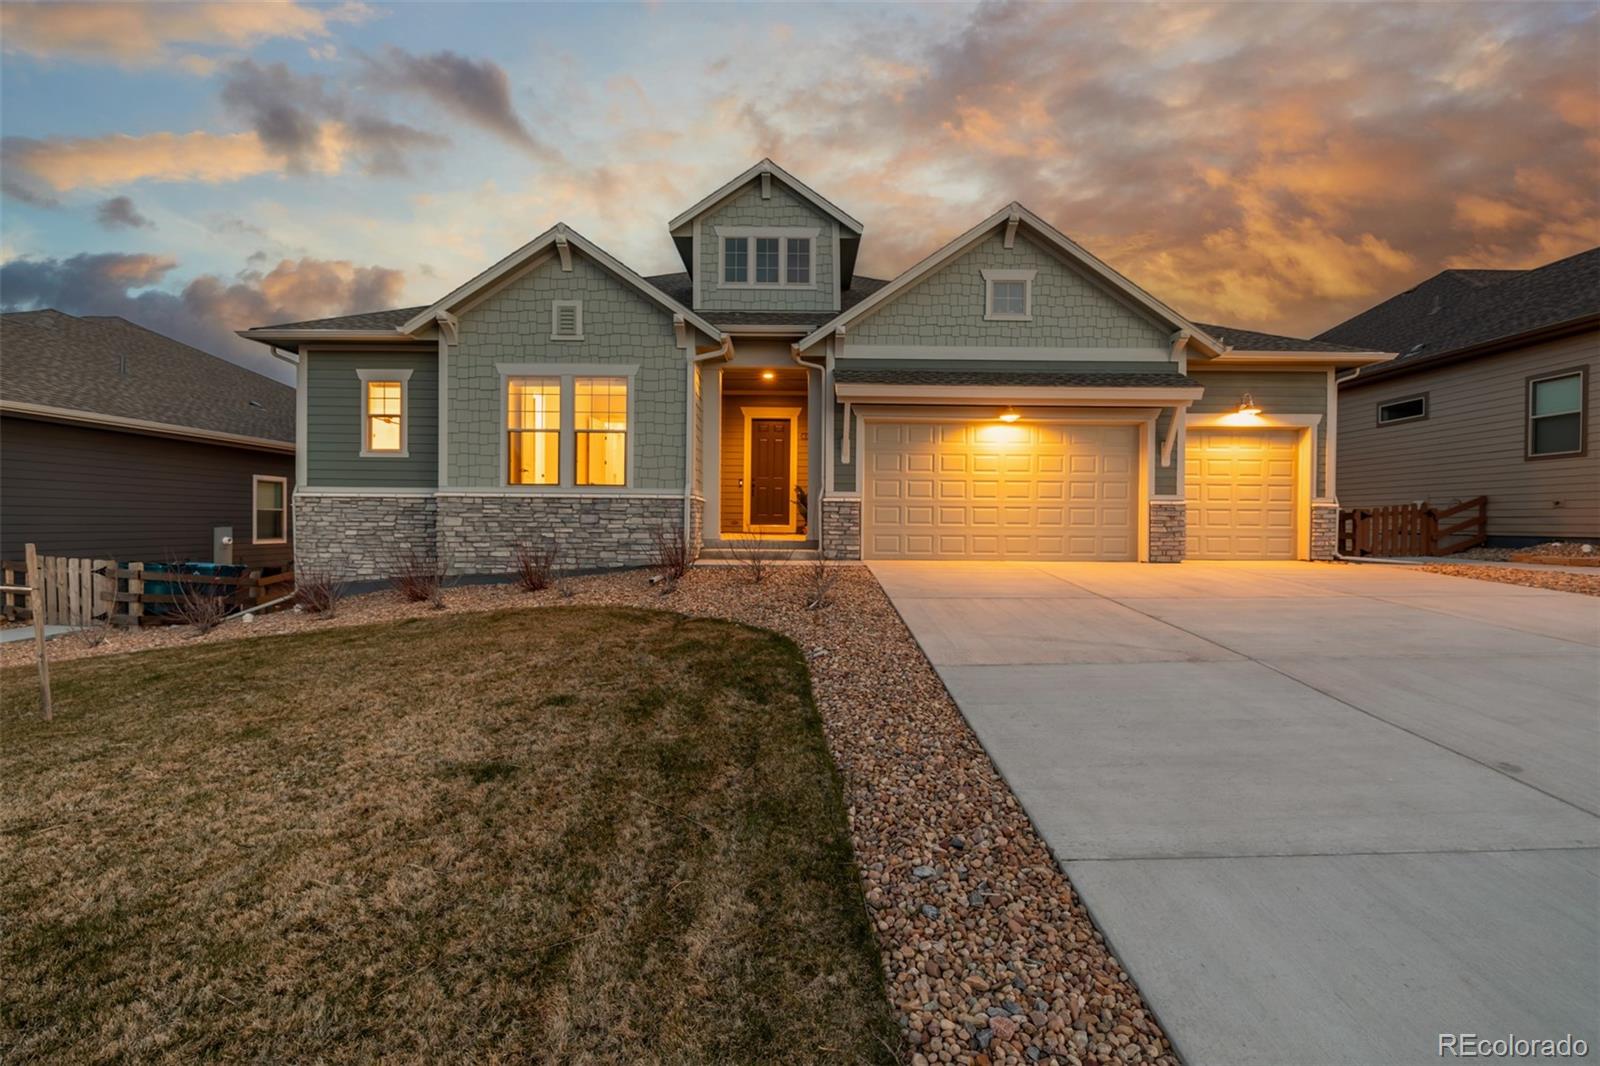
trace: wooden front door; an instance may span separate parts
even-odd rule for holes
[[[791,470],[791,451],[790,422],[786,419],[757,418],[751,421],[750,489],[749,525],[753,527],[790,526]]]

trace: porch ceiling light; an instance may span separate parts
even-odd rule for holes
[[[998,415],[999,422],[1010,424],[1018,421],[1022,415],[1013,407],[1009,406]]]
[[[1261,407],[1255,403],[1251,394],[1247,391],[1243,396],[1242,400],[1238,408],[1238,413],[1247,416],[1253,416],[1260,415],[1262,411]]]

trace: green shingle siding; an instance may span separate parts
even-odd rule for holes
[[[571,272],[563,272],[556,258],[544,263],[459,316],[459,343],[450,350],[448,478],[451,489],[501,487],[505,481],[500,465],[504,417],[500,409],[501,378],[496,364],[637,365],[631,403],[631,488],[682,490],[685,470],[685,354],[676,344],[672,313],[574,249]],[[558,300],[582,300],[582,340],[552,341],[552,304]]]
[[[1317,427],[1315,463],[1317,495],[1324,496],[1326,467],[1324,461],[1329,415],[1327,402],[1328,386],[1327,371],[1197,371],[1191,363],[1190,375],[1205,386],[1205,395],[1190,408],[1192,414],[1218,414],[1236,410],[1244,393],[1249,392],[1266,415],[1319,414],[1323,416]]]
[[[307,357],[306,449],[307,486],[318,487],[432,488],[437,484],[437,454],[438,404],[436,354],[370,350],[358,352],[314,352]],[[406,391],[407,457],[361,457],[362,390],[357,370],[412,370]]]
[[[699,310],[776,311],[831,310],[834,306],[834,220],[788,189],[777,178],[771,181],[771,199],[761,199],[759,179],[753,180],[721,206],[700,218],[699,283]],[[719,226],[791,228],[795,227],[816,228],[812,256],[812,276],[815,288],[778,287],[722,288]],[[751,244],[749,269],[754,276],[754,248]]]
[[[1019,233],[1012,249],[1006,249],[998,231],[955,260],[931,274],[866,317],[849,325],[849,344],[940,345],[971,344],[989,347],[1081,347],[1136,348],[1167,347],[1171,329],[1109,291],[1102,283],[1073,268]],[[1035,270],[1030,321],[989,321],[984,319],[986,292],[983,269]]]

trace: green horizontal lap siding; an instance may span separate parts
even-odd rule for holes
[[[1249,392],[1266,415],[1314,414],[1323,416],[1317,427],[1315,463],[1317,497],[1326,492],[1324,459],[1329,418],[1327,371],[1197,371],[1191,363],[1188,375],[1205,385],[1205,395],[1189,409],[1191,414],[1217,414],[1236,411],[1244,393]],[[1182,462],[1182,456],[1175,456],[1175,463]]]
[[[999,231],[849,327],[849,344],[940,345],[976,344],[991,347],[1051,347],[1166,348],[1172,329],[1111,291],[1105,285],[1018,234],[1012,249],[1006,249]],[[1035,270],[1030,321],[989,321],[984,318],[986,306],[985,269]]]
[[[770,199],[761,199],[759,179],[751,181],[730,199],[700,219],[699,290],[700,310],[781,311],[830,310],[834,308],[834,220],[773,178]],[[815,288],[790,288],[782,286],[722,288],[719,226],[789,228],[796,227],[817,228],[813,239],[812,272]],[[752,278],[755,264],[754,244],[750,244],[749,271]]]
[[[438,419],[437,360],[436,353],[366,351],[354,352],[315,351],[307,357],[306,441],[307,486],[333,487],[426,488],[436,487],[438,466],[437,443]],[[413,371],[407,385],[405,416],[408,455],[404,457],[362,457],[362,385],[357,370],[409,370]]]
[[[677,347],[672,313],[574,248],[571,272],[563,272],[556,257],[519,277],[459,316],[459,343],[450,350],[448,479],[450,488],[499,488],[506,482],[501,464],[501,439],[505,429],[498,364],[638,365],[630,402],[630,486],[643,489],[683,490],[685,475],[685,354]],[[581,300],[583,339],[574,341],[551,340],[554,301]]]

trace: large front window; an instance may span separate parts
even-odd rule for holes
[[[1580,370],[1529,380],[1528,411],[1528,456],[1536,458],[1584,454],[1584,397],[1585,371]]]
[[[622,486],[626,482],[628,379],[622,377],[574,378],[576,484]]]
[[[515,377],[507,381],[507,429],[508,483],[516,485],[556,485],[560,483],[560,433],[561,383],[559,378]]]

